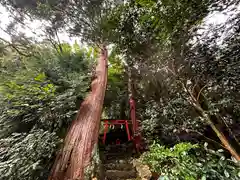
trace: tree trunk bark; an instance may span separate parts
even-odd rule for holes
[[[85,171],[91,161],[92,157],[93,150],[95,145],[97,145],[99,129],[100,121],[104,99],[106,89],[107,79],[107,50],[105,46],[102,46],[101,52],[96,68],[96,75],[94,79],[91,84],[91,91],[82,104],[80,108],[76,119],[72,123],[67,135],[63,146],[56,159],[54,164],[50,175],[48,179],[51,180],[83,180]]]

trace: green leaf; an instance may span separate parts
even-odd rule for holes
[[[44,73],[39,73],[41,74],[37,74],[39,75],[33,79],[36,81],[38,81],[43,82],[45,79],[45,74]]]
[[[225,177],[229,178],[230,176],[228,172],[226,171],[228,170],[224,170],[224,173]]]

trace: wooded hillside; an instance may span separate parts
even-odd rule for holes
[[[101,119],[130,119],[129,96],[136,100],[136,116],[139,121],[145,149],[140,158],[143,164],[147,164],[153,172],[165,179],[197,179],[229,179],[236,180],[240,178],[240,70],[240,2],[232,0],[227,1],[211,0],[198,1],[194,0],[129,0],[125,1],[101,0],[85,0],[17,1],[0,0],[1,6],[9,16],[8,22],[1,23],[0,48],[0,179],[18,180],[44,180],[91,179],[100,163],[96,158],[98,154],[98,139],[104,128]],[[30,31],[22,31],[37,22],[41,25],[41,35],[34,31],[34,37],[29,37]],[[65,42],[60,39],[63,34],[78,39],[73,43]],[[216,22],[219,16],[224,23],[206,23],[210,21]],[[222,14],[214,19],[214,14]]]

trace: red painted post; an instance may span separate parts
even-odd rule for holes
[[[127,130],[128,141],[132,140],[131,139],[129,128],[127,120],[125,122],[126,132]]]
[[[116,145],[120,145],[121,142],[120,139],[117,139],[116,141]]]
[[[104,121],[104,133],[103,140],[103,144],[105,144],[107,131],[108,131],[108,125],[109,127],[108,122],[109,121]]]

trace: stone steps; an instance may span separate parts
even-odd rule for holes
[[[132,160],[132,153],[125,148],[113,146],[114,147],[110,147],[107,151],[104,152],[104,158],[103,165],[105,172],[105,180],[132,180],[136,178],[137,176],[137,174],[135,168],[133,167]]]
[[[106,170],[116,170],[129,171],[133,169],[132,165],[130,164],[121,164],[110,163],[106,164],[103,164],[103,165]]]
[[[118,160],[112,160],[108,161],[103,165],[105,170],[105,174],[106,180],[124,180],[132,178],[136,178],[136,171],[132,164],[131,160],[129,159],[122,159]]]
[[[106,170],[105,175],[107,180],[124,180],[132,178],[136,178],[136,171],[134,170],[127,171],[113,170]]]

